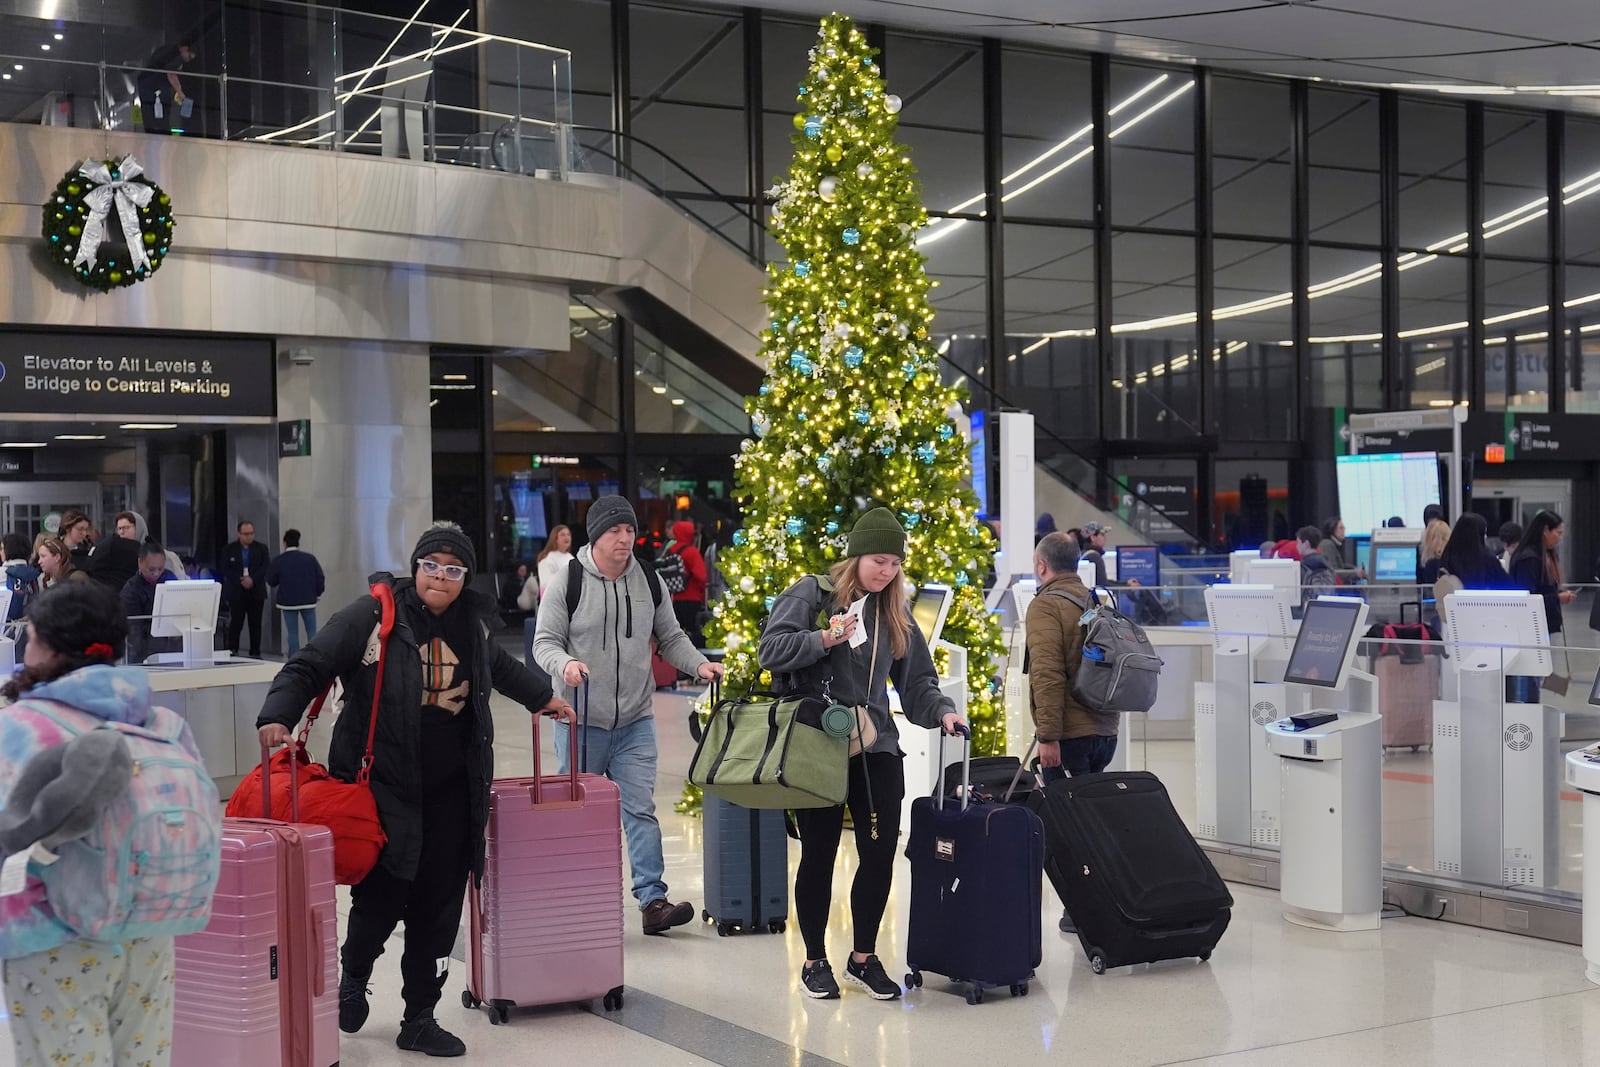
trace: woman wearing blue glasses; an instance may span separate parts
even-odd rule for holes
[[[425,532],[412,553],[413,577],[393,582],[396,621],[389,640],[370,779],[387,842],[375,869],[353,889],[340,981],[340,1029],[349,1034],[360,1030],[368,1015],[368,985],[374,964],[399,922],[407,924],[401,965],[405,1009],[397,1043],[401,1049],[437,1056],[462,1056],[464,1043],[438,1025],[434,1017],[457,932],[468,875],[482,875],[493,761],[490,692],[495,689],[536,713],[544,708],[569,721],[573,709],[553,694],[548,680],[527,670],[488,636],[497,623],[494,599],[464,587],[476,564],[473,546],[459,526],[440,522]],[[279,672],[256,722],[264,745],[284,745],[307,706],[337,677],[345,686],[344,709],[335,722],[328,763],[331,774],[353,782],[364,756],[377,671],[380,609],[376,597],[364,596],[341,611]]]

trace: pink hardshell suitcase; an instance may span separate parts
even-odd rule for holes
[[[210,922],[202,932],[176,938],[172,1064],[176,1067],[331,1067],[339,1062],[337,932],[332,832],[320,825],[230,818],[223,821],[221,873]],[[298,817],[298,792],[291,787],[291,804]]]
[[[623,930],[620,798],[617,786],[604,776],[577,772],[581,759],[576,722],[571,727],[572,768],[568,775],[546,778],[541,775],[539,715],[533,717],[534,776],[493,781],[482,887],[469,889],[468,987],[461,997],[466,1008],[485,1007],[493,1025],[507,1022],[511,1007],[570,1002],[602,997],[606,1011],[621,1008],[623,997]]]

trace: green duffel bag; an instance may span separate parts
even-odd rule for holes
[[[698,745],[689,773],[690,780],[706,792],[745,807],[760,809],[791,809],[835,806],[844,803],[847,791],[848,725],[841,737],[829,733],[825,725],[840,729],[840,723],[854,718],[847,709],[820,695],[750,692],[743,697],[716,702],[703,729],[698,729],[698,715],[690,716]]]

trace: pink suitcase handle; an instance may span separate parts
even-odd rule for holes
[[[581,803],[578,787],[578,766],[581,759],[577,716],[569,724],[569,800],[565,802],[551,802],[575,805]],[[543,782],[539,724],[540,717],[548,714],[554,716],[553,712],[539,711],[532,716],[534,783],[531,791],[533,802],[536,806],[542,803],[542,788]],[[587,725],[589,701],[589,678],[585,673],[582,687],[583,721]]]
[[[261,746],[262,755],[261,766],[263,806],[263,818],[270,821],[275,819],[271,810],[270,769],[271,750],[264,742]],[[298,793],[298,775],[291,772],[290,781],[291,815],[290,822],[298,823],[300,819],[300,807]],[[299,756],[292,741],[290,745],[292,759]]]

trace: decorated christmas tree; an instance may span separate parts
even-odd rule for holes
[[[992,658],[1003,651],[999,629],[985,608],[980,585],[995,547],[991,533],[976,517],[963,403],[966,389],[944,385],[930,333],[929,279],[912,237],[927,221],[910,157],[894,137],[900,100],[889,94],[864,37],[848,17],[824,18],[794,118],[794,160],[786,177],[773,187],[771,225],[789,260],[769,267],[765,300],[772,318],[764,339],[768,378],[747,405],[758,439],[745,441],[737,461],[737,494],[745,524],[720,560],[731,590],[715,607],[707,638],[726,647],[729,687],[735,693],[759,679],[758,637],[774,597],[805,574],[822,573],[844,556],[847,536],[856,518],[871,506],[889,506],[909,533],[905,577],[914,584],[945,582],[957,591],[942,636],[968,650],[969,712],[977,752],[999,753],[1005,746]]]

